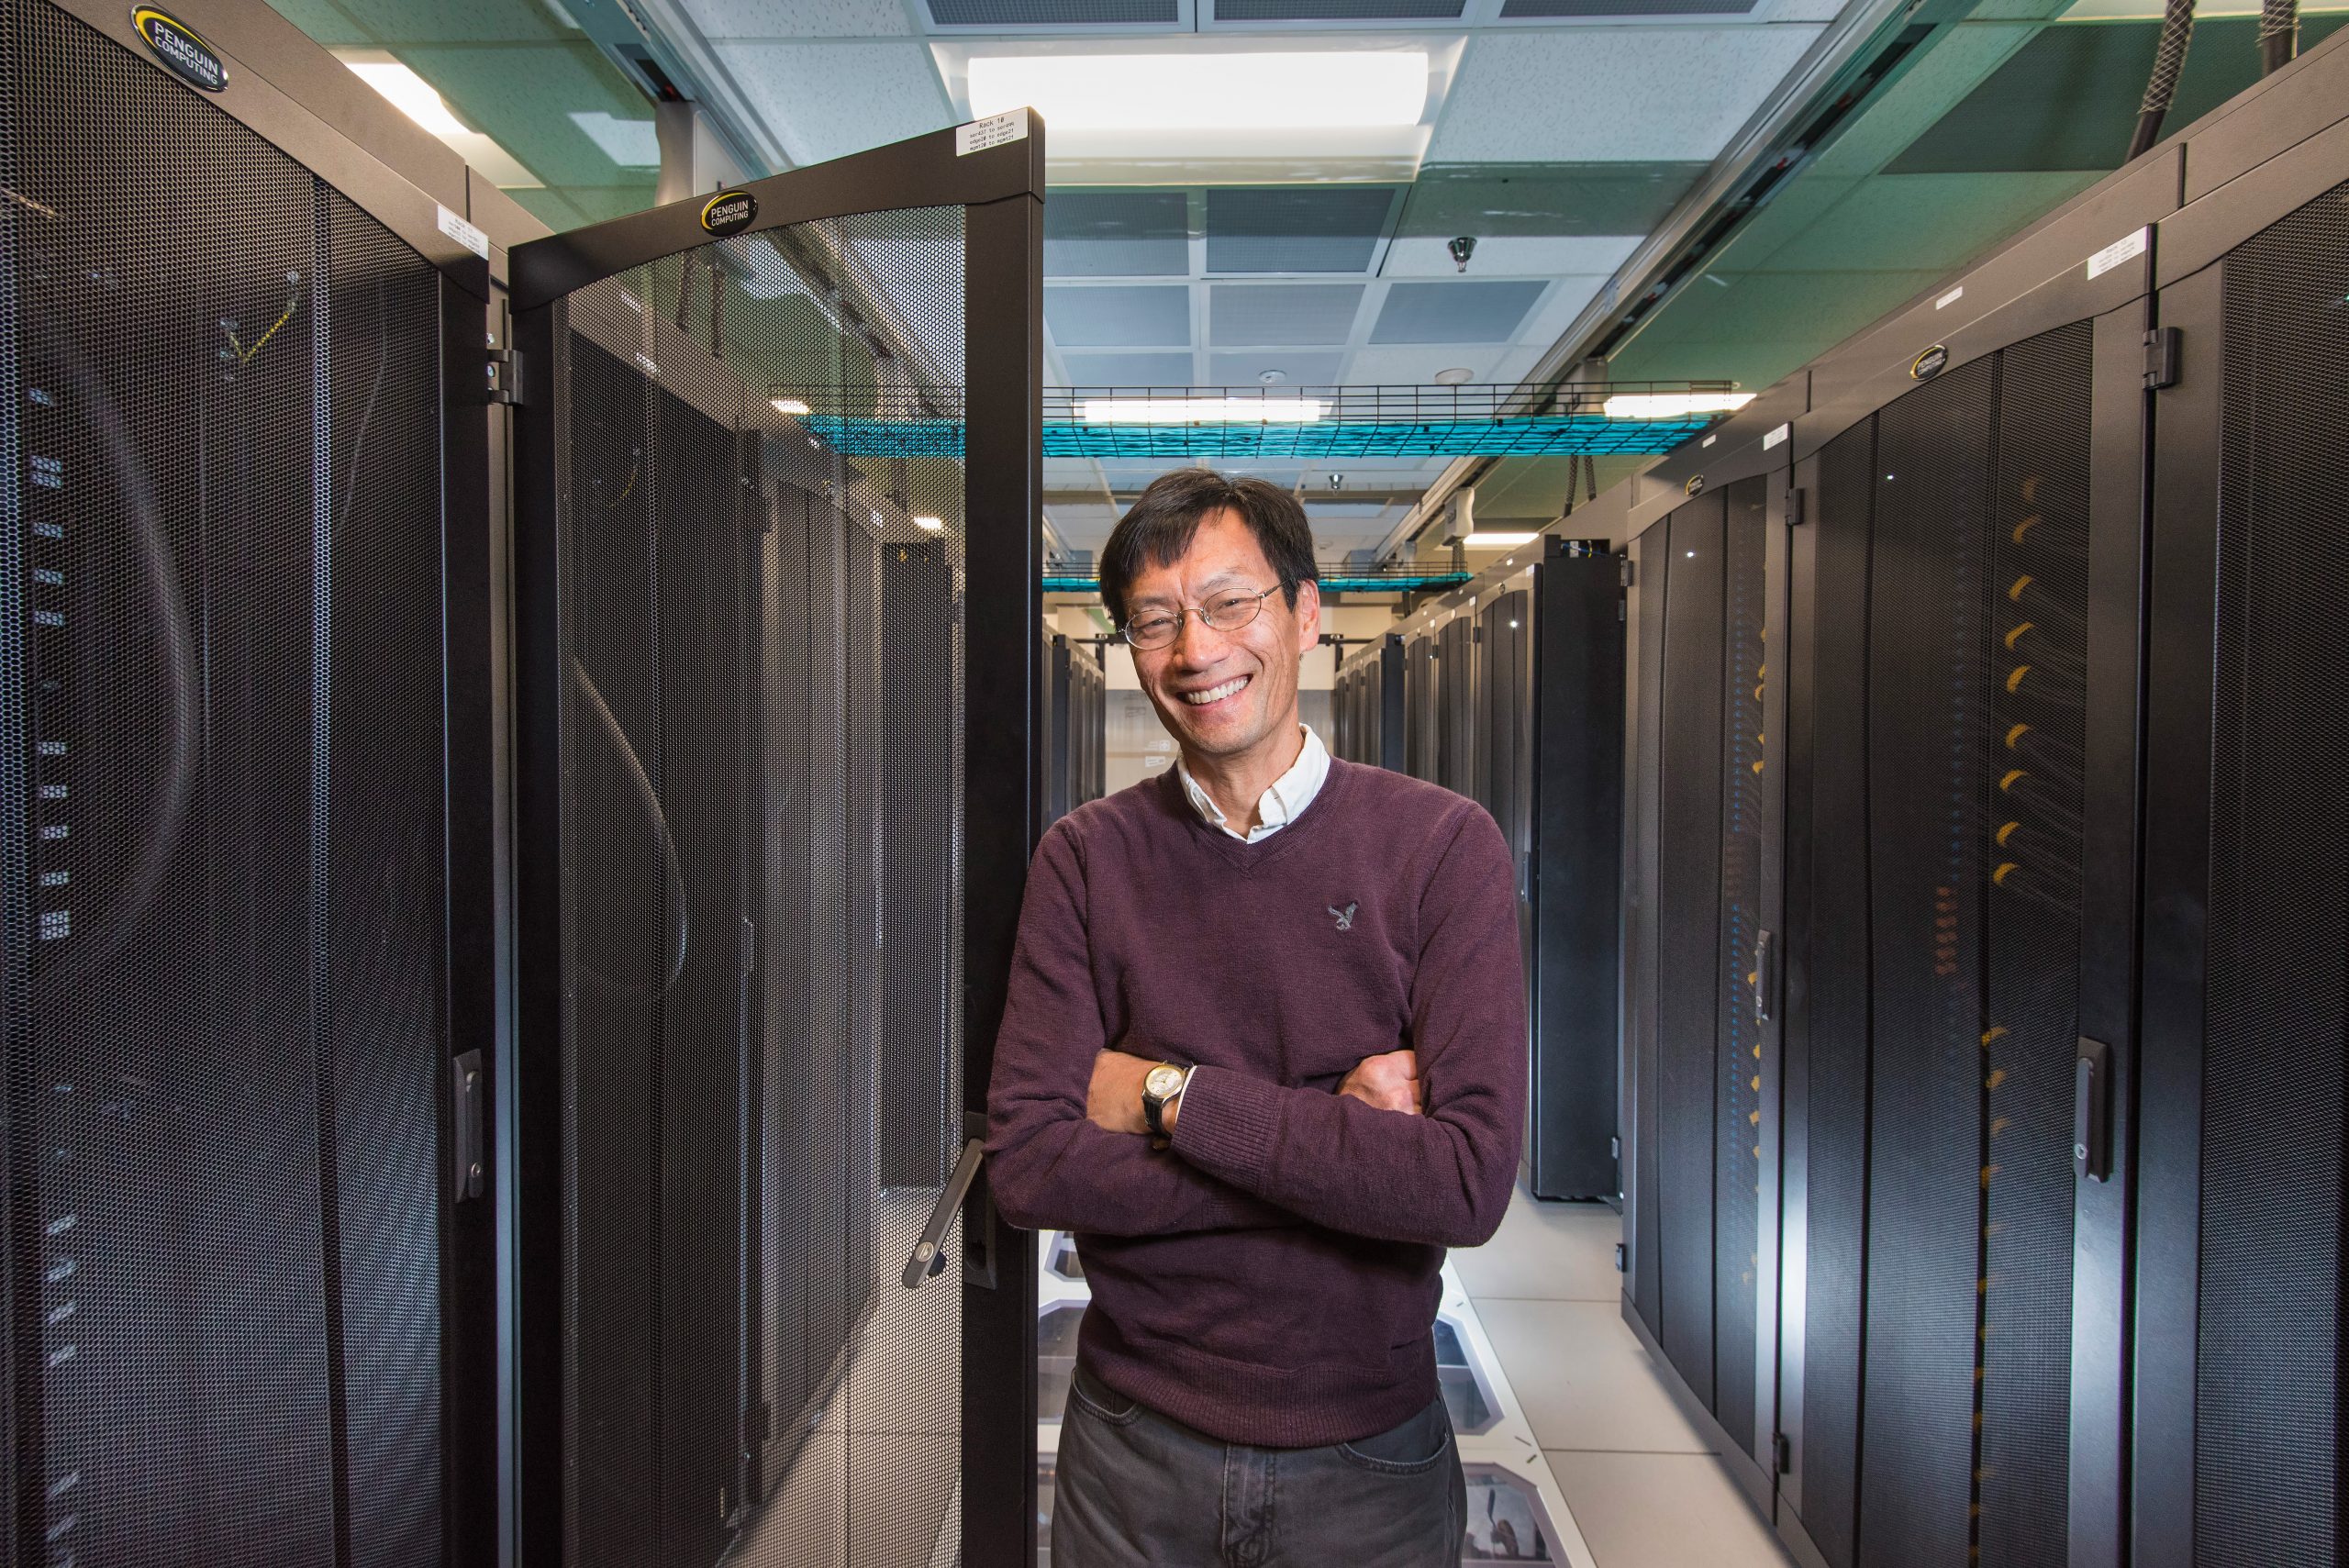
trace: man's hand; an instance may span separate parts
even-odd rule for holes
[[[1143,1080],[1157,1061],[1106,1049],[1097,1055],[1088,1088],[1087,1118],[1096,1125],[1114,1133],[1146,1135],[1150,1131],[1142,1108]]]
[[[1380,1109],[1418,1116],[1423,1112],[1424,1091],[1418,1075],[1416,1051],[1407,1049],[1367,1057],[1347,1074],[1338,1091],[1341,1095],[1351,1095]],[[1096,1083],[1100,1079],[1097,1067]]]

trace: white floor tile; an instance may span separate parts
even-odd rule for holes
[[[1710,1456],[1551,1451],[1545,1455],[1599,1568],[1785,1568],[1792,1562],[1767,1524]]]
[[[1477,1301],[1479,1318],[1538,1441],[1544,1450],[1590,1450],[1626,1452],[1706,1453],[1709,1446],[1678,1409],[1642,1346],[1621,1319],[1619,1302]]]
[[[1621,1217],[1603,1203],[1544,1203],[1518,1190],[1496,1236],[1482,1248],[1452,1251],[1449,1257],[1472,1299],[1617,1301],[1622,1278],[1614,1268],[1614,1248],[1621,1239]]]

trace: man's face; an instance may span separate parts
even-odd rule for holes
[[[1179,633],[1169,646],[1133,653],[1138,677],[1170,733],[1191,754],[1205,758],[1236,758],[1292,733],[1297,722],[1297,662],[1319,639],[1318,590],[1311,582],[1300,583],[1296,607],[1288,606],[1274,571],[1243,518],[1227,508],[1203,519],[1186,553],[1163,567],[1144,565],[1127,595],[1130,619],[1152,611],[1184,612]],[[1189,612],[1237,593],[1253,594],[1272,589],[1255,619],[1233,631],[1217,631]]]

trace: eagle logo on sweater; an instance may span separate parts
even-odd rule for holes
[[[1354,917],[1359,906],[1358,902],[1349,902],[1341,910],[1334,906],[1326,906],[1328,911],[1336,920],[1336,929],[1341,932],[1351,930]]]

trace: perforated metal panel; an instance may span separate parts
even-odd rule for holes
[[[1658,929],[1664,734],[1664,630],[1669,585],[1669,524],[1666,520],[1631,541],[1629,551],[1640,604],[1628,651],[1635,674],[1636,696],[1630,714],[1631,759],[1627,773],[1625,809],[1623,1026],[1630,1081],[1626,1123],[1631,1163],[1627,1207],[1631,1296],[1639,1317],[1660,1339],[1663,1322],[1659,1172]]]
[[[1475,702],[1475,646],[1474,620],[1463,615],[1449,620],[1435,633],[1434,692],[1436,748],[1434,781],[1461,795],[1473,796],[1476,788],[1474,776],[1476,716]]]
[[[1987,796],[1979,753],[1987,728],[1986,664],[1987,484],[1995,361],[1979,359],[1890,404],[1877,417],[1868,680],[1873,1000],[1867,1343],[1860,1485],[1864,1561],[1882,1564],[1964,1561],[1970,1540],[1984,1166],[1981,983]]]
[[[2082,794],[2085,729],[2092,327],[2084,322],[2015,346],[2001,353],[1988,536],[1988,730],[1976,739],[1979,795],[1988,800],[1983,1048],[1984,1243],[1977,1544],[1981,1562],[1996,1568],[2064,1564],[2067,1556],[2075,1175],[2070,1157],[2081,941]]]
[[[1832,1568],[1852,1568],[1859,1561],[1857,1511],[1870,1145],[1870,942],[1866,672],[1869,645],[1868,591],[1876,426],[1871,418],[1835,439],[1819,455],[1814,644],[1811,862],[1788,870],[1809,884],[1808,1010],[1800,1037],[1788,1042],[1808,1054],[1808,1183],[1800,1520]]]
[[[564,695],[564,1554],[572,1564],[922,1564],[953,1557],[959,1444],[959,1295],[895,1283],[957,1144],[961,1084],[963,470],[956,459],[843,459],[784,407],[831,417],[962,419],[963,217],[959,207],[858,216],[724,240],[582,288],[554,306]]]
[[[1720,495],[1707,495],[1679,508],[1670,518],[1668,586],[1663,645],[1663,729],[1657,924],[1657,1173],[1653,1192],[1660,1225],[1662,1341],[1674,1364],[1698,1399],[1710,1407],[1715,1393],[1715,1256],[1718,1029],[1716,973],[1720,961],[1722,690],[1723,686],[1724,503]]]
[[[2225,262],[2218,584],[2201,1183],[2201,1244],[2193,1562],[2213,1568],[2332,1565],[2342,1560],[2339,1485],[2344,997],[2349,995],[2349,834],[2337,803],[2349,732],[2339,692],[2349,669],[2349,639],[2333,591],[2349,573],[2349,482],[2339,436],[2344,413],[2340,366],[2349,348],[2349,186],[2338,187],[2237,249]]]
[[[1767,652],[1764,639],[1766,477],[1753,476],[1725,487],[1723,543],[1719,948],[1716,963],[1718,1055],[1714,1069],[1716,1416],[1731,1437],[1749,1453],[1753,1451],[1760,1177],[1761,1029],[1753,1004],[1756,940],[1761,927],[1764,733],[1762,702]]]
[[[0,938],[6,939],[9,1530],[0,1558],[46,1565],[420,1565],[442,1560],[439,1092],[447,1045],[441,655],[440,282],[434,269],[337,192],[181,83],[47,5],[1,4],[0,435],[7,473],[0,571]]]

